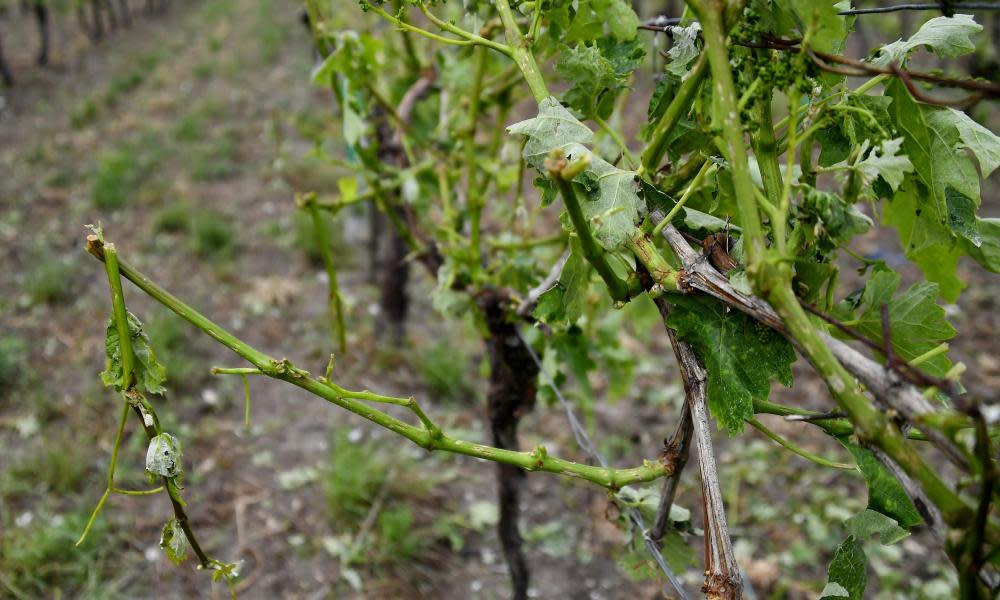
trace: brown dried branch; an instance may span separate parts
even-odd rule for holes
[[[673,472],[665,479],[656,516],[650,531],[650,536],[653,540],[660,541],[664,535],[670,523],[669,517],[680,479],[682,473],[687,462],[690,451],[690,444],[693,433],[693,423],[689,404],[685,401],[677,428],[669,440],[665,440],[665,460],[674,465]]]
[[[666,325],[670,307],[662,296],[654,300],[661,315],[676,356],[684,384],[691,419],[694,443],[698,450],[698,457],[701,474],[705,540],[705,580],[702,590],[709,599],[736,600],[742,597],[742,581],[739,568],[734,555],[725,512],[711,437],[711,428],[708,418],[706,387],[706,371],[689,345],[677,339],[675,332]]]

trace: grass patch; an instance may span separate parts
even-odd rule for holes
[[[190,172],[193,179],[197,181],[212,181],[228,179],[239,173],[240,146],[239,133],[235,130],[228,130],[222,135],[211,141],[199,146],[191,155]]]
[[[191,243],[193,251],[201,257],[218,259],[231,257],[235,244],[235,238],[230,218],[219,213],[207,212],[196,216],[193,220],[191,233],[192,233]]]
[[[165,150],[162,141],[155,131],[147,131],[136,140],[125,144],[117,149],[105,152],[99,157],[95,174],[92,182],[90,195],[95,208],[102,211],[114,211],[125,207],[131,199],[140,195],[142,186],[149,175],[159,163]]]
[[[32,304],[54,304],[64,302],[70,299],[72,295],[73,276],[75,272],[73,264],[64,259],[48,256],[44,256],[34,263],[35,267],[29,274],[25,283],[25,290]]]
[[[429,348],[423,349],[417,354],[414,367],[429,390],[434,396],[443,400],[459,400],[467,397],[474,393],[469,378],[469,374],[467,356],[463,349],[452,343],[438,341]]]
[[[13,522],[3,522],[4,535],[0,537],[0,571],[4,576],[4,592],[15,593],[11,597],[34,598],[87,598],[98,599],[119,597],[118,584],[111,584],[117,562],[113,555],[122,551],[105,518],[99,518],[91,529],[89,541],[80,547],[73,547],[88,518],[82,512],[63,516],[25,512],[18,512],[18,518],[28,520],[21,515],[31,515],[30,523],[18,525]],[[8,521],[15,521],[12,514]]]
[[[168,233],[187,233],[191,228],[191,208],[186,202],[177,202],[161,209],[154,215],[152,227],[155,234]]]
[[[167,386],[175,391],[191,391],[197,388],[208,379],[209,372],[203,361],[205,355],[200,352],[187,323],[170,313],[162,310],[155,313],[146,324],[145,330],[150,339],[157,358],[167,369]]]
[[[0,399],[16,388],[26,376],[28,365],[28,342],[16,335],[5,335],[0,338]]]
[[[101,111],[98,100],[92,97],[81,100],[70,112],[70,126],[74,129],[80,129],[96,121]]]
[[[32,493],[54,494],[61,497],[83,491],[88,485],[92,460],[90,444],[70,437],[60,436],[53,436],[46,444],[45,448],[26,457],[12,466],[9,472],[4,487],[18,488],[16,484],[11,486],[10,482],[22,482],[23,486]]]

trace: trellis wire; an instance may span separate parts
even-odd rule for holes
[[[537,366],[545,384],[550,387],[563,408],[578,446],[594,460],[604,468],[609,468],[606,460],[596,448],[574,412],[572,405],[567,401],[551,377],[545,369],[540,359],[519,329],[515,329],[520,340]],[[639,510],[634,507],[622,507],[624,512],[642,537],[647,550],[676,591],[678,597],[682,600],[690,599],[681,582],[667,564],[655,541],[650,538],[646,526]]]

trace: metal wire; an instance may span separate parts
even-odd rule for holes
[[[544,368],[540,359],[518,328],[516,328],[517,335],[538,368],[544,382],[552,390],[565,412],[576,442],[583,451],[604,468],[609,468],[606,460],[597,450],[589,436],[577,417],[572,406],[565,398],[549,374]],[[669,568],[656,543],[650,536],[642,516],[637,508],[629,506],[622,506],[618,504],[632,523],[634,528],[642,537],[646,549],[675,590],[678,597],[682,600],[688,600],[689,598],[676,574]]]

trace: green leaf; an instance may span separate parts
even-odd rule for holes
[[[574,85],[561,96],[565,104],[587,117],[599,116],[606,119],[613,110],[615,100],[619,92],[628,86],[630,74],[640,65],[645,53],[644,47],[639,39],[626,42],[603,39],[592,45],[579,44],[573,48],[562,47],[556,69],[560,76]]]
[[[977,219],[977,227],[983,240],[980,246],[975,246],[963,239],[963,247],[966,253],[977,261],[985,268],[995,273],[1000,273],[1000,218],[989,218],[985,219]]]
[[[166,554],[169,560],[175,564],[181,564],[186,560],[188,544],[186,536],[182,528],[180,523],[176,518],[172,518],[163,527],[159,544]]]
[[[804,37],[808,34],[810,48],[824,52],[838,54],[843,50],[845,41],[854,18],[840,15],[840,11],[850,7],[849,2],[842,0],[775,0],[772,5],[773,16],[777,21],[774,25],[778,34],[792,34],[794,30],[798,32],[797,37]]]
[[[696,22],[686,27],[670,27],[673,43],[667,53],[669,61],[666,67],[667,72],[677,77],[683,77],[688,71],[692,62],[698,57],[699,51],[696,44],[701,28],[700,23]]]
[[[945,187],[945,196],[948,218],[948,225],[954,233],[966,239],[970,243],[977,248],[982,245],[982,237],[979,230],[979,224],[976,215],[976,205],[975,201],[952,187]]]
[[[591,267],[583,256],[578,240],[575,238],[571,240],[571,253],[564,265],[558,281],[554,286],[541,295],[533,314],[539,321],[551,325],[573,325],[582,315],[582,311],[587,294],[587,289],[590,278]]]
[[[884,140],[880,146],[872,148],[870,153],[863,159],[855,163],[852,167],[858,175],[860,184],[864,189],[872,185],[877,177],[881,176],[890,186],[894,192],[902,183],[906,173],[913,172],[913,165],[907,157],[898,155],[903,142],[902,137],[891,140]],[[867,141],[862,145],[860,155],[864,155],[868,147]]]
[[[553,150],[560,149],[568,156],[576,156],[587,150],[583,146],[593,141],[593,132],[576,118],[554,98],[549,97],[540,103],[538,115],[533,118],[513,124],[506,129],[509,134],[525,135],[528,139],[524,146],[523,155],[527,163],[542,174],[547,175],[543,162]]]
[[[794,350],[783,337],[740,312],[734,311],[714,300],[678,296],[671,299],[672,309],[667,324],[676,331],[679,338],[691,345],[708,372],[707,393],[709,407],[719,424],[734,435],[742,431],[745,419],[754,417],[753,399],[767,400],[773,379],[787,386],[792,384],[791,364],[795,361]]]
[[[896,478],[880,463],[871,451],[842,439],[842,444],[850,451],[866,482],[868,489],[868,508],[894,519],[900,527],[909,529],[923,522],[922,518],[903,488]]]
[[[180,441],[169,433],[161,433],[151,439],[147,449],[145,467],[148,472],[152,474],[169,478],[177,477],[183,473],[182,462],[183,451]]]
[[[599,21],[607,24],[612,35],[619,40],[633,40],[637,35],[638,28],[641,23],[638,17],[632,8],[631,3],[624,0],[591,0],[590,4]]]
[[[849,536],[838,548],[831,562],[828,572],[828,583],[821,593],[820,600],[835,599],[862,600],[867,581],[867,558],[861,546],[854,536]]]
[[[166,391],[163,385],[166,379],[166,369],[157,361],[149,339],[144,331],[142,322],[132,313],[128,311],[127,320],[134,358],[133,373],[137,387],[150,394],[161,394]],[[122,391],[122,364],[118,330],[112,318],[106,328],[105,348],[106,356],[106,368],[100,375],[104,385]]]
[[[890,334],[894,353],[906,360],[911,360],[933,349],[956,335],[956,331],[945,317],[944,309],[935,302],[938,295],[937,283],[919,282],[897,297],[893,297],[900,284],[900,275],[887,269],[879,270],[873,273],[866,284],[861,299],[861,303],[854,315],[856,321],[855,330],[882,344],[882,330],[881,305],[887,303],[889,311]],[[951,368],[951,361],[943,353],[920,364],[921,369],[935,376],[942,376]]]
[[[617,168],[599,157],[592,155],[589,166],[574,179],[574,185],[586,196],[581,208],[586,218],[590,221],[596,237],[607,249],[612,250],[622,245],[634,228],[643,207],[635,180],[635,173]],[[582,156],[590,151],[583,145],[592,141],[594,134],[555,99],[550,97],[540,103],[538,116],[509,126],[507,132],[528,136],[523,155],[526,161],[543,175],[547,175],[544,165],[545,158],[554,150],[560,150],[569,158]]]
[[[976,46],[969,37],[981,31],[982,27],[976,23],[971,15],[957,14],[952,17],[941,16],[929,20],[907,41],[900,40],[883,46],[872,62],[877,65],[883,66],[895,62],[903,64],[914,48],[926,46],[941,57],[951,58],[974,51]]]
[[[929,280],[939,283],[942,297],[950,301],[956,300],[964,284],[956,277],[957,260],[964,252],[949,224],[946,191],[949,187],[971,199],[976,206],[980,202],[979,177],[971,158],[960,146],[962,142],[955,117],[950,111],[920,104],[914,101],[902,83],[895,81],[886,86],[886,94],[893,99],[889,112],[898,129],[904,134],[903,150],[912,163],[919,181],[914,184],[904,183],[884,211],[885,221],[897,229],[905,255],[917,264]]]
[[[882,544],[891,545],[903,539],[909,535],[908,531],[900,527],[894,519],[880,512],[871,509],[867,509],[851,517],[845,523],[849,533],[858,539],[866,539],[877,535]]]
[[[574,185],[583,184],[586,195],[581,207],[586,218],[590,221],[593,232],[598,239],[607,249],[612,250],[622,245],[635,227],[635,223],[639,220],[640,209],[644,207],[638,193],[638,186],[635,180],[635,172],[622,170],[594,155],[588,168],[574,179]]]
[[[979,163],[982,177],[987,179],[1000,164],[1000,137],[978,123],[964,112],[951,108],[941,111],[941,116],[951,122],[957,129],[962,142],[961,147],[971,151]]]
[[[942,224],[931,209],[927,208],[926,191],[922,195],[918,190],[919,183],[907,180],[886,206],[883,214],[886,222],[897,230],[905,256],[918,265],[928,280],[938,283],[940,295],[948,301],[955,301],[965,284],[957,277],[957,262],[964,253],[963,248],[958,245],[946,224]]]

